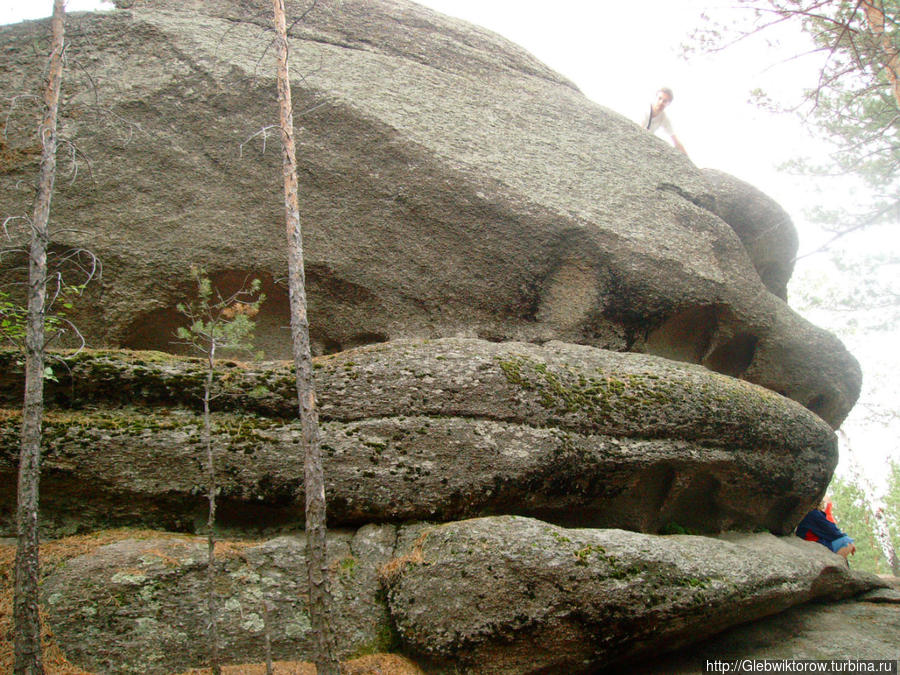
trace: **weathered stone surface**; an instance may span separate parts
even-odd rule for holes
[[[311,323],[316,348],[325,352],[401,337],[473,336],[534,341],[552,339],[668,356],[756,382],[801,402],[836,427],[859,395],[859,367],[836,338],[806,323],[766,290],[737,234],[712,211],[712,192],[703,174],[678,153],[617,114],[589,101],[563,78],[495,35],[400,0],[322,0],[294,30],[291,46]],[[273,140],[262,154],[262,136],[244,141],[276,119],[271,57],[263,2],[134,1],[129,10],[71,18],[72,54],[92,80],[72,72],[63,95],[62,133],[92,160],[92,181],[58,182],[53,217],[66,228],[58,237],[59,249],[84,245],[103,258],[103,279],[79,302],[78,323],[92,344],[171,350],[177,303],[191,293],[188,265],[203,264],[226,291],[251,272],[262,277],[268,299],[259,318],[261,343],[271,356],[287,355],[287,293],[272,280],[284,276],[285,262],[279,195],[280,157]],[[46,26],[33,23],[0,28],[7,56],[0,66],[0,85],[7,92],[37,88],[42,70],[29,47]],[[29,210],[31,165],[19,161],[0,172],[0,214],[11,215]],[[20,105],[9,120],[9,143],[29,148],[34,115]]]
[[[556,342],[543,345],[445,339],[385,343],[316,359],[315,372],[321,419],[330,523],[455,519],[486,514],[526,514],[569,525],[618,527],[655,532],[672,524],[698,531],[761,527],[780,533],[790,531],[825,489],[836,461],[835,435],[824,422],[797,404],[760,387],[695,366],[644,355],[618,353]],[[48,386],[48,402],[75,406],[47,414],[42,506],[48,529],[55,531],[133,522],[189,531],[205,517],[200,416],[186,406],[198,406],[202,367],[198,361],[148,354],[83,353],[59,370],[61,382]],[[303,471],[292,379],[287,366],[232,365],[223,367],[214,423],[222,522],[238,527],[287,525],[298,520]],[[14,476],[18,419],[9,417],[3,427],[0,475]],[[6,530],[11,528],[15,480],[0,492]]]
[[[754,658],[896,658],[896,607],[857,603],[796,610],[719,634],[687,651],[660,658],[659,653],[811,599],[837,599],[888,584],[875,577],[851,573],[838,557],[818,546],[792,538],[780,539],[767,535],[728,535],[732,542],[695,536],[650,536],[612,530],[567,530],[529,519],[504,517],[460,522],[442,526],[425,523],[402,527],[368,525],[358,530],[330,532],[328,546],[340,657],[413,646],[427,673],[483,672],[521,674],[532,672],[584,672],[627,659],[629,672],[691,672],[701,655]],[[43,610],[55,640],[69,661],[94,673],[168,673],[205,665],[205,539],[142,531],[140,538],[121,539],[78,556],[53,554],[42,585]],[[217,547],[220,633],[225,664],[261,660],[264,599],[273,604],[270,623],[275,659],[304,660],[310,656],[303,545],[299,537],[284,536],[264,541],[223,541]],[[87,544],[83,541],[53,548],[75,552]]]
[[[158,538],[122,541],[73,559],[47,577],[42,584],[42,602],[56,641],[71,662],[98,674],[166,674],[207,665],[206,540],[161,534]],[[264,662],[264,602],[272,603],[269,616],[273,656],[277,660],[310,660],[313,639],[308,615],[304,538],[285,536],[263,542],[227,542],[219,554],[221,562],[215,587],[219,598],[218,625],[223,663]],[[394,638],[376,572],[392,555],[397,531],[391,526],[366,526],[355,532],[330,532],[328,544],[335,609],[332,617],[340,658],[390,650]]]
[[[876,589],[867,593],[860,597],[860,599],[871,603],[900,604],[900,578],[892,577],[894,588]]]
[[[770,615],[813,599],[846,597],[885,583],[876,577],[851,573],[841,558],[820,546],[791,537],[780,539],[763,534],[734,536],[731,541],[689,536],[660,537],[613,530],[566,530],[526,518],[504,517],[469,520],[422,531],[420,538],[406,545],[407,554],[390,565],[385,574],[391,617],[405,645],[441,663],[450,659],[468,673],[590,672],[642,654],[651,654],[689,644],[736,624]]]
[[[702,173],[710,186],[714,197],[714,212],[735,230],[745,247],[761,279],[770,292],[783,299],[787,299],[787,284],[791,276],[799,243],[798,236],[790,217],[780,205],[756,188],[726,173],[711,169],[704,169]]]
[[[833,659],[844,665],[850,660],[900,660],[900,605],[877,605],[870,602],[848,601],[843,603],[805,605],[762,620],[734,628],[703,642],[661,657],[628,665],[628,672],[637,675],[686,675],[704,672],[707,661],[717,660],[731,664],[746,659]]]

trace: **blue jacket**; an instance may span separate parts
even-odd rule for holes
[[[811,532],[825,542],[831,542],[845,535],[835,524],[827,520],[825,513],[817,509],[812,509],[801,521],[798,525],[796,531],[796,535],[801,538],[804,538],[807,532]]]

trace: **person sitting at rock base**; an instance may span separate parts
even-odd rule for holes
[[[852,539],[838,528],[832,519],[828,518],[826,505],[824,501],[817,508],[812,510],[801,520],[796,529],[796,536],[809,541],[814,541],[821,544],[846,559],[857,551]]]

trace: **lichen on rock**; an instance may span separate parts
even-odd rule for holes
[[[804,408],[765,389],[694,366],[645,355],[617,353],[553,341],[543,346],[464,339],[397,341],[320,358],[315,367],[330,523],[338,525],[425,520],[445,521],[482,515],[525,514],[561,524],[658,532],[674,522],[703,533],[738,528],[788,532],[823,492],[836,462],[835,435],[825,423]],[[199,447],[202,426],[195,397],[197,362],[170,356],[156,362],[110,351],[78,354],[59,383],[49,386],[42,504],[45,527],[58,532],[115,525],[137,524],[194,532],[203,518],[205,480]],[[218,379],[212,428],[220,493],[220,525],[258,530],[292,527],[302,519],[302,464],[299,421],[289,414],[293,404],[288,365],[271,363],[228,367]],[[0,474],[13,476],[18,423],[13,415],[0,427]],[[0,494],[6,528],[12,529],[13,480]]]

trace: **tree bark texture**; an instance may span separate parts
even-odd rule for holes
[[[326,558],[326,510],[323,469],[319,438],[319,427],[313,382],[303,256],[302,235],[300,221],[292,106],[288,64],[288,48],[284,4],[283,0],[274,0],[278,71],[277,75],[283,157],[283,172],[289,267],[288,275],[292,341],[305,459],[305,480],[306,548],[309,583],[309,609],[312,628],[316,641],[316,663],[319,675],[339,675],[340,670],[336,656],[330,618],[331,601]]]
[[[55,0],[51,23],[52,39],[44,98],[43,115],[38,131],[42,147],[41,165],[33,213],[29,272],[25,347],[26,351],[25,392],[18,481],[17,542],[14,601],[14,646],[16,675],[37,675],[43,673],[39,603],[39,548],[38,519],[42,424],[47,262],[47,251],[49,243],[49,216],[56,171],[57,127],[58,105],[63,63],[65,13],[63,0]]]

